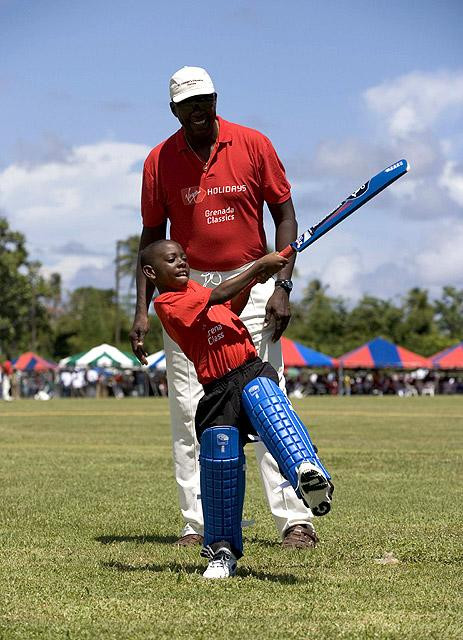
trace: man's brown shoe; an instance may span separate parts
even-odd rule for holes
[[[194,533],[196,534],[188,534],[181,537],[173,545],[180,546],[187,546],[202,545],[204,539],[202,535]]]
[[[309,527],[303,524],[299,524],[291,527],[286,530],[282,543],[282,546],[286,548],[300,549],[309,548],[314,548],[319,540],[315,532]]]

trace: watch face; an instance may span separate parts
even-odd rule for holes
[[[279,286],[289,293],[292,289],[293,288],[293,284],[291,280],[277,280],[276,282],[276,286]]]

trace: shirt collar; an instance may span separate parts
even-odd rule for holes
[[[224,144],[232,141],[232,131],[229,122],[223,119],[219,116],[216,117],[219,123],[219,129],[218,144]],[[183,128],[181,128],[175,133],[177,146],[178,151],[184,151],[189,149],[184,133]]]

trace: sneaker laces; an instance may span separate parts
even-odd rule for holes
[[[207,546],[205,546],[201,549],[200,556],[206,558],[210,560],[213,558],[214,554],[214,553],[212,549],[208,544]]]
[[[232,553],[227,549],[222,547],[218,551],[214,552],[212,548],[208,545],[203,547],[200,553],[201,556],[207,558],[209,561],[209,567],[225,567],[231,559]]]

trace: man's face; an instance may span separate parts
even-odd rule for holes
[[[160,292],[168,290],[181,290],[185,288],[188,282],[190,270],[186,255],[181,246],[175,242],[165,242],[157,251],[156,259],[152,267],[154,275],[154,281],[157,287]]]
[[[213,134],[216,117],[216,105],[217,95],[215,94],[206,94],[192,97],[177,103],[171,102],[170,106],[173,113],[178,119],[184,128],[187,135],[190,140],[199,140],[208,138]]]

